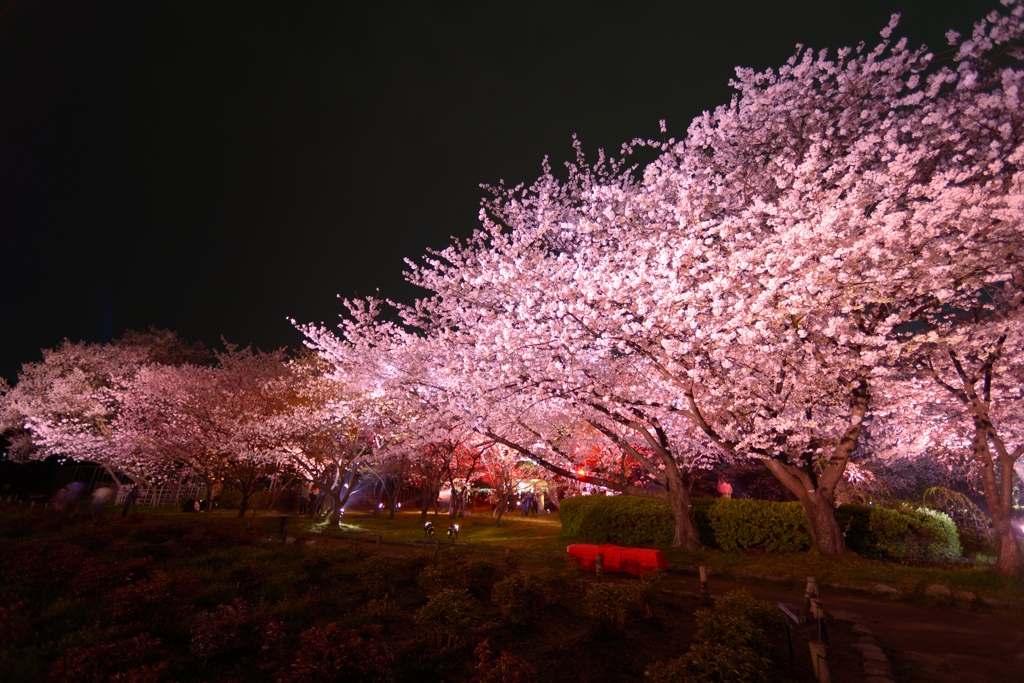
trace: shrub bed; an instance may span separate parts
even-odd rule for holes
[[[961,547],[955,524],[948,515],[934,510],[904,506],[896,510],[879,506],[845,505],[836,510],[837,521],[844,531],[848,548],[863,556],[896,561],[908,560],[947,561],[961,557]]]
[[[960,557],[961,550],[955,524],[946,514],[932,510],[905,505],[897,509],[874,506],[843,505],[836,510],[837,521],[845,533],[848,548],[864,556],[895,561],[911,560],[946,561]],[[714,499],[694,499],[691,509],[704,547],[726,550],[762,550],[770,552],[791,552],[809,549],[812,543],[800,503],[718,498]],[[665,501],[624,496],[584,496],[564,499],[561,509],[563,533],[593,543],[610,543],[635,546],[669,544],[675,531],[669,506]]]

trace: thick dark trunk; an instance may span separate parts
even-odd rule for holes
[[[433,503],[436,517],[438,511],[436,502],[439,490],[439,484],[428,479],[424,479],[422,490],[423,494],[421,509],[421,523],[426,523],[427,515],[429,508]]]
[[[699,535],[692,513],[690,496],[687,483],[683,477],[682,476],[668,477],[668,501],[674,518],[675,530],[671,546],[688,550],[699,550],[701,546]]]
[[[242,518],[246,514],[248,507],[248,502],[251,494],[251,490],[242,490],[241,493],[240,510],[237,517]]]
[[[212,490],[214,483],[211,479],[205,479],[206,487],[206,494],[205,507],[207,512],[212,512],[213,508]]]
[[[845,540],[842,530],[835,517],[832,501],[826,501],[817,491],[812,494],[808,492],[802,497],[798,496],[800,504],[807,519],[814,547],[823,554],[830,555],[840,555],[846,552]]]
[[[841,529],[836,519],[832,493],[816,487],[812,478],[798,467],[778,460],[769,459],[764,461],[767,467],[786,488],[797,497],[805,516],[812,541],[813,548],[826,555],[840,555],[846,552],[845,540]]]

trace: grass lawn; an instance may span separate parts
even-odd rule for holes
[[[561,525],[557,514],[533,517],[523,517],[519,515],[507,515],[495,522],[488,514],[479,513],[469,517],[454,519],[447,516],[430,513],[426,520],[434,524],[435,532],[430,540],[451,543],[446,531],[453,522],[460,527],[458,541],[471,549],[500,551],[506,547],[521,553],[549,554],[555,556],[564,556],[566,544],[573,542],[561,536]],[[338,531],[325,524],[305,524],[306,533],[371,538],[380,533],[385,540],[411,542],[426,540],[419,512],[399,512],[394,519],[389,519],[387,514],[375,515],[368,512],[356,511],[346,514]]]
[[[863,558],[851,553],[840,560],[807,552],[771,554],[709,550],[691,552],[662,547],[670,565],[707,566],[713,570],[780,577],[800,582],[813,575],[822,583],[846,585],[855,588],[870,588],[878,584],[892,586],[905,595],[919,594],[930,584],[941,584],[953,590],[968,591],[984,597],[1013,602],[1024,607],[1024,581],[999,575],[983,564],[965,562],[961,565],[899,565]],[[558,514],[524,518],[519,515],[507,515],[498,523],[484,512],[470,517],[454,520],[460,526],[459,541],[470,549],[491,550],[511,549],[516,552],[548,555],[559,560],[566,557],[565,546],[580,541],[562,535]],[[361,511],[354,511],[346,515],[339,530],[331,529],[326,525],[296,524],[296,530],[307,534],[372,539],[379,533],[386,541],[414,542],[425,539],[419,512],[399,512],[394,519]],[[453,520],[446,515],[431,514],[427,518],[435,526],[434,541],[449,542],[445,532]]]

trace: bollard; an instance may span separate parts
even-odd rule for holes
[[[811,616],[811,600],[819,597],[818,589],[815,577],[811,576],[807,578],[807,585],[805,589],[805,595],[802,607],[800,613],[800,623],[804,624],[808,622]]]
[[[810,642],[809,646],[811,654],[815,678],[818,683],[830,683],[830,677],[826,654],[825,646],[821,643],[815,642]]]
[[[706,566],[699,566],[699,573],[701,588],[701,598],[704,603],[710,603],[710,597],[708,585],[708,571]]]
[[[596,557],[595,565],[596,575],[597,580],[600,584],[603,580],[602,576],[603,566],[603,559],[604,561],[603,553],[599,553]]]

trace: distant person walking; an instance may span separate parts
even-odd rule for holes
[[[126,517],[131,506],[137,501],[139,494],[138,485],[134,485],[127,495],[126,495],[124,507],[122,513],[122,518]]]
[[[114,489],[106,486],[95,489],[92,494],[92,510],[95,515],[101,513],[104,506],[111,501],[114,495]]]
[[[732,498],[733,492],[733,486],[724,478],[719,480],[717,487],[718,493],[724,498]]]
[[[65,502],[65,508],[68,510],[74,511],[80,503],[85,492],[86,486],[83,482],[76,481],[68,485],[67,490],[67,496]]]

